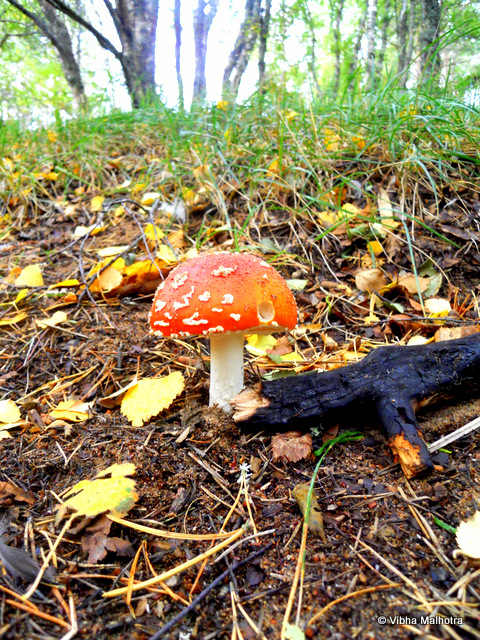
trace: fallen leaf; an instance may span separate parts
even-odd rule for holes
[[[429,317],[443,317],[448,316],[451,311],[451,306],[449,302],[445,299],[433,298],[425,300],[424,304],[425,308],[429,315]]]
[[[41,269],[38,264],[32,264],[34,265],[29,265],[23,269],[18,277],[16,278],[15,283],[18,286],[32,287],[36,287],[43,286],[44,283]]]
[[[303,433],[296,431],[290,431],[285,433],[277,434],[272,437],[272,453],[274,462],[280,459],[290,462],[296,462],[309,456],[312,450],[312,438],[310,433]]]
[[[37,325],[41,328],[45,328],[50,327],[52,328],[61,323],[66,321],[68,317],[64,311],[57,311],[49,318],[40,320],[36,320]]]
[[[119,246],[113,246],[100,249],[97,253],[98,256],[104,258],[110,258],[121,253],[122,253],[128,249],[130,245],[121,245]]]
[[[6,317],[1,319],[0,322],[0,326],[8,326],[14,324],[15,324],[24,320],[28,317],[28,313],[24,311],[20,312],[15,314],[16,315]]]
[[[103,196],[99,195],[94,197],[91,201],[90,208],[91,212],[97,212],[101,210],[105,197]]]
[[[10,503],[14,500],[21,502],[25,502],[29,504],[34,504],[35,500],[34,496],[32,494],[25,492],[22,488],[15,486],[10,483],[6,482],[0,482],[0,504],[5,505],[12,504]]]
[[[56,408],[50,411],[49,416],[54,419],[60,419],[67,420],[71,422],[81,422],[90,418],[90,409],[93,403],[89,403],[71,399],[72,400],[60,401]]]
[[[59,505],[56,520],[57,525],[68,509],[73,509],[80,516],[94,517],[102,513],[108,512],[118,517],[123,517],[132,508],[139,497],[135,489],[135,481],[125,476],[135,470],[134,465],[128,464],[125,467],[125,475],[117,475],[109,478],[101,477],[108,473],[110,468],[99,473],[94,480],[82,480],[69,490],[65,495],[66,499],[64,503]],[[117,473],[122,465],[113,465]]]
[[[149,206],[153,204],[157,199],[161,197],[161,194],[157,192],[148,192],[143,195],[141,200],[141,204],[144,206]]]
[[[473,516],[466,521],[462,521],[457,528],[456,535],[456,540],[461,554],[473,559],[480,559],[480,511],[477,510]]]
[[[369,291],[367,292],[379,291],[386,285],[387,281],[386,277],[380,269],[377,268],[371,269],[364,270],[356,274],[355,281],[357,288],[361,291]]]
[[[5,423],[14,423],[20,421],[20,411],[16,404],[13,400],[9,399],[10,400],[0,400],[0,422]]]
[[[467,326],[453,327],[449,328],[443,327],[437,330],[434,336],[434,340],[435,342],[455,339],[465,337],[473,334],[479,332],[479,325],[469,325]]]
[[[323,520],[318,501],[314,492],[312,492],[310,506],[308,522],[308,526],[311,531],[320,535],[320,536],[326,544],[326,538],[323,524]],[[292,497],[296,500],[304,518],[307,508],[307,503],[310,486],[310,483],[303,483],[295,486],[292,492]]]
[[[151,418],[157,415],[164,409],[169,407],[173,401],[184,389],[185,384],[183,375],[179,372],[174,372],[163,378],[146,378],[138,381],[138,384],[128,390],[122,401],[121,410],[134,427],[140,427]]]
[[[430,284],[430,277],[426,277],[418,276],[416,279],[414,274],[408,274],[403,276],[399,277],[398,281],[398,285],[404,287],[409,294],[413,295],[418,294],[419,290],[422,294],[426,291]]]

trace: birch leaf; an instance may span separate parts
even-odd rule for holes
[[[183,391],[185,384],[183,375],[179,372],[174,372],[163,378],[146,378],[139,381],[138,384],[128,390],[122,401],[121,408],[122,413],[126,416],[133,426],[138,427],[160,413],[164,409],[168,408],[176,397]]]

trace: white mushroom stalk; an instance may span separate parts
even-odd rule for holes
[[[227,413],[233,411],[228,401],[243,390],[244,382],[244,332],[235,332],[226,334],[211,334],[210,339],[210,350],[211,354],[210,367],[210,389],[209,406],[217,405]]]

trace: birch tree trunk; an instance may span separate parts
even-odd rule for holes
[[[397,17],[397,28],[396,26],[398,43],[398,64],[397,69],[399,77],[398,83],[400,87],[404,88],[406,84],[406,71],[408,67],[407,52],[407,39],[409,31],[408,26],[409,10],[412,11],[410,4],[411,4],[411,0],[402,0],[400,11]]]
[[[341,26],[344,4],[344,0],[330,0],[330,13],[332,28],[334,43],[333,49],[334,51],[334,64],[333,87],[334,96],[337,96],[339,90],[341,67]]]
[[[182,30],[181,21],[181,0],[174,0],[174,21],[175,43],[175,60],[177,83],[179,99],[179,107],[183,112],[184,106],[183,81],[181,71],[181,34]]]
[[[391,6],[391,0],[385,0],[383,7],[383,12],[381,28],[381,43],[377,58],[377,65],[376,83],[379,82],[382,74],[389,34],[389,29],[392,17]]]
[[[113,54],[121,64],[126,84],[133,106],[138,107],[145,103],[156,99],[155,68],[155,45],[159,0],[119,0],[113,5],[111,0],[103,0],[115,26],[121,45],[121,51],[82,14],[76,10],[68,0],[37,0],[37,5],[48,5],[58,19],[60,13],[65,15],[91,33],[97,40],[101,47]],[[43,31],[39,22],[43,22],[48,32],[53,33],[50,21],[28,7],[36,5],[16,0],[6,0],[13,6],[26,15]],[[50,36],[45,33],[54,46]],[[73,72],[69,66],[69,74]]]
[[[241,79],[246,68],[260,31],[261,16],[262,8],[262,0],[246,0],[245,9],[245,15],[239,31],[238,35],[224,71],[222,86],[222,98],[225,100],[233,100],[236,98]]]
[[[367,42],[366,65],[366,77],[365,86],[370,89],[373,86],[375,74],[375,61],[376,56],[375,35],[377,22],[378,0],[367,0],[366,19],[366,38]]]
[[[307,64],[310,77],[310,85],[313,86],[313,94],[318,96],[320,93],[320,87],[317,70],[317,58],[316,54],[317,42],[317,31],[307,0],[305,0],[300,4],[301,15],[307,31],[309,32],[310,41],[307,47]],[[340,0],[341,4],[343,5],[344,0]]]
[[[10,4],[33,22],[41,33],[48,39],[54,48],[58,56],[67,83],[72,94],[74,111],[77,113],[86,109],[87,105],[87,99],[79,65],[74,52],[71,36],[66,23],[61,19],[59,14],[53,9],[49,3],[44,0],[38,0],[38,2],[41,13],[36,13],[23,5],[16,0],[7,0]]]
[[[262,92],[265,84],[266,76],[266,69],[265,58],[267,49],[267,45],[270,23],[271,10],[272,0],[266,0],[265,9],[260,22],[259,45],[258,62],[259,78],[258,83]]]
[[[193,25],[194,31],[195,65],[195,72],[192,103],[201,103],[205,100],[206,92],[206,64],[207,44],[209,31],[214,18],[217,12],[219,0],[199,0],[194,15]]]

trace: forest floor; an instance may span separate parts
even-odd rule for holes
[[[208,343],[203,339],[160,339],[149,334],[148,319],[153,290],[177,263],[195,252],[241,250],[260,254],[290,282],[299,310],[297,329],[266,346],[252,342],[246,351],[246,387],[268,377],[348,366],[379,346],[423,341],[480,329],[480,164],[474,150],[442,167],[406,171],[376,144],[366,148],[355,139],[362,158],[341,147],[341,134],[327,132],[317,143],[323,165],[307,168],[287,156],[270,155],[254,188],[250,181],[201,158],[192,144],[191,164],[180,179],[162,165],[163,152],[139,128],[138,137],[117,138],[103,154],[101,185],[93,167],[78,169],[74,145],[49,132],[50,156],[22,188],[17,185],[22,144],[3,158],[0,260],[2,296],[0,324],[1,387],[5,402],[0,417],[0,560],[0,638],[193,639],[280,639],[286,610],[291,609],[284,638],[479,638],[480,574],[474,561],[452,554],[458,546],[453,529],[480,509],[480,431],[475,431],[434,455],[435,471],[406,480],[374,415],[361,415],[354,424],[334,423],[326,437],[320,425],[312,424],[313,450],[346,430],[359,430],[362,438],[334,444],[320,466],[314,488],[323,517],[325,537],[308,532],[302,579],[297,585],[295,575],[301,553],[302,515],[291,493],[297,484],[311,482],[316,460],[313,452],[293,463],[277,456],[270,430],[247,429],[216,408],[208,408]],[[171,397],[163,411],[142,422],[132,409],[123,411],[112,394],[138,379],[163,377],[176,371],[183,375],[186,390]],[[428,444],[479,416],[480,399],[458,397],[419,411],[418,419]],[[111,488],[103,489],[108,506],[90,510],[84,504],[57,517],[59,505],[78,481],[90,481],[113,464],[134,464],[119,477],[120,499]],[[203,562],[197,558],[223,539],[189,540],[188,535],[237,531],[251,519],[250,528]],[[40,565],[53,546],[55,570],[28,600],[21,599],[36,572],[32,554]],[[201,594],[199,604],[165,631],[160,631]],[[132,485],[134,479],[136,498],[114,511]],[[312,175],[323,184],[321,201],[307,198],[319,188]],[[117,250],[122,258],[95,276]],[[166,571],[166,579],[139,585]],[[98,139],[91,137],[91,154],[98,152]],[[156,534],[153,530],[180,534],[175,538]]]

